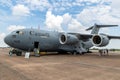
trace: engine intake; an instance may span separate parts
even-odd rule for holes
[[[75,35],[67,34],[61,34],[59,40],[60,43],[63,44],[74,44],[78,42],[79,41],[77,37]]]
[[[94,35],[92,38],[92,42],[94,46],[101,47],[108,45],[109,41],[109,38],[105,35]]]

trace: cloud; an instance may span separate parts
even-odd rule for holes
[[[20,0],[16,2],[19,3],[26,5],[28,7],[29,7],[30,10],[36,10],[43,11],[48,10],[51,6],[51,5],[48,0]]]
[[[75,19],[73,19],[69,22],[68,27],[68,31],[71,32],[86,33],[89,33],[85,31],[85,27],[79,22]]]
[[[45,23],[48,29],[60,31],[75,32],[79,32],[86,33],[85,28],[78,20],[72,17],[69,13],[64,13],[66,14],[59,16],[61,15],[55,15],[51,13],[53,12],[49,11],[48,11],[46,15],[46,19]]]
[[[63,18],[62,27],[67,27],[67,31],[70,32],[77,32],[81,33],[79,32],[86,33],[85,28],[81,23],[82,22],[80,22],[76,19],[72,17],[73,16],[68,13],[66,13],[62,16]]]
[[[0,33],[0,40],[4,38],[6,35],[5,33]]]
[[[8,46],[4,43],[4,39],[6,35],[5,33],[0,33],[0,47],[1,47],[5,46],[3,47]]]
[[[102,0],[75,0],[75,2],[81,2],[79,3],[83,2],[87,2],[96,3]]]
[[[0,0],[0,5],[6,7],[7,6],[8,7],[12,7],[12,5],[13,5],[11,0]]]
[[[71,0],[59,0],[55,1],[57,0],[52,0],[51,3],[52,8],[51,6],[52,9],[50,10],[57,12],[65,11],[66,10],[69,12],[71,12],[71,10],[74,6],[74,8],[78,8],[80,11],[81,7],[84,7],[92,5],[98,4],[103,0],[73,0],[75,1]],[[73,14],[75,12],[74,10]]]
[[[112,15],[115,17],[120,18],[120,0],[110,0],[112,3],[110,5],[112,9]]]
[[[11,25],[6,29],[9,31],[13,31],[19,29],[24,29],[25,27],[26,26],[15,25]]]
[[[46,19],[45,23],[48,29],[49,28],[50,29],[59,31],[63,31],[63,28],[62,30],[61,25],[63,21],[63,20],[62,16],[56,15],[58,16],[53,15],[51,11],[48,11],[46,14]]]
[[[95,23],[100,24],[115,24],[120,25],[120,15],[118,14],[117,16],[115,12],[115,14],[113,14],[113,8],[111,6],[107,5],[96,5],[98,6],[93,6],[82,9],[84,10],[82,11],[78,14],[76,18],[77,18],[77,20],[83,24],[85,26],[91,26],[95,24]],[[111,30],[112,29],[108,28],[105,28],[107,29],[100,29],[100,33],[105,33],[109,34],[114,31],[111,31],[116,29],[115,28]],[[117,11],[116,9],[115,11]]]
[[[62,17],[63,17],[63,24],[67,25],[72,19],[72,17],[69,13],[65,13]]]
[[[29,8],[24,5],[20,4],[18,4],[13,7],[12,8],[12,15],[17,16],[29,16],[30,15],[30,11]]]
[[[120,18],[118,18],[114,16],[113,16],[112,12],[112,8],[110,6],[106,5],[100,5],[92,7],[91,7],[83,9],[84,10],[80,12],[77,16],[77,20],[83,23],[83,24],[87,24],[92,25],[95,23],[106,24],[120,24]]]
[[[119,4],[120,6],[120,0],[110,0],[111,2],[111,7],[117,9],[119,9],[120,10]]]
[[[82,6],[88,6],[92,4],[96,4],[100,2],[102,0],[73,0],[75,1],[71,0],[17,0],[16,3],[25,5],[31,10],[35,10],[44,11],[49,10],[57,12],[59,12],[67,10],[69,11],[72,7],[78,7],[76,8],[80,7],[79,8]]]

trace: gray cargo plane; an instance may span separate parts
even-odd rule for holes
[[[95,25],[85,30],[92,30],[91,33],[91,34],[72,33],[59,32],[53,31],[49,31],[33,29],[21,29],[14,31],[8,35],[4,38],[5,43],[9,45],[11,47],[15,48],[15,49],[24,51],[29,52],[35,52],[35,56],[40,56],[39,50],[41,52],[65,52],[78,53],[80,54],[88,52],[90,48],[94,46],[101,47],[108,45],[110,39],[120,39],[120,36],[112,36],[104,34],[100,34],[98,33],[100,28],[108,27],[119,26],[117,25],[99,25],[95,24]],[[22,53],[18,51],[11,51],[14,52],[16,55],[21,56]]]

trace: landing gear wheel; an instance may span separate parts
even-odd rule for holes
[[[40,53],[38,48],[37,50],[35,47],[34,52],[35,57],[40,57]]]
[[[79,53],[80,55],[84,55],[86,53],[81,52],[83,53]]]
[[[22,54],[23,53],[19,52],[15,54],[18,56],[21,56]]]
[[[16,54],[17,56],[21,56],[22,55],[22,51],[15,49],[13,49],[9,51],[9,55],[12,56],[12,54]]]
[[[58,54],[67,54],[67,52],[65,51],[59,51]]]
[[[75,51],[74,50],[72,54],[74,55],[77,55],[77,52]]]
[[[35,57],[40,57],[40,54],[39,53],[35,53]]]
[[[13,52],[12,54],[12,51],[9,51],[9,56],[12,56]]]

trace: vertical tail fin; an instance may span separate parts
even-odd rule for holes
[[[85,30],[87,30],[87,31],[92,29],[91,34],[98,34],[100,28],[108,27],[119,26],[117,25],[101,25],[93,24],[95,25],[89,28]]]

